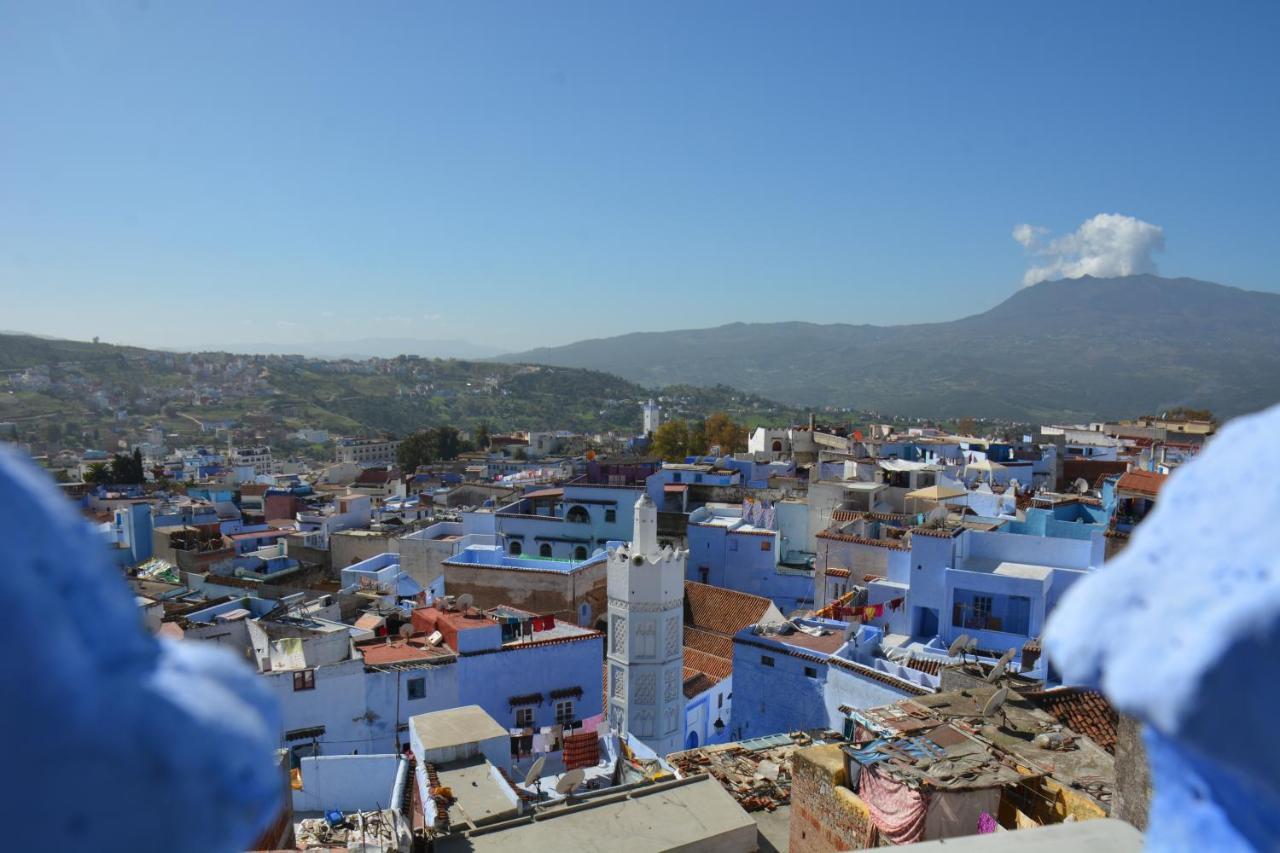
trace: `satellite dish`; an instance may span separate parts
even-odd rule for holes
[[[970,637],[965,646],[966,652],[971,654],[976,653],[978,641],[976,637]]]
[[[939,506],[930,511],[926,516],[926,523],[932,523],[945,522],[951,512],[944,506]]]
[[[567,795],[575,788],[581,784],[585,778],[585,771],[581,768],[576,768],[569,771],[560,778],[556,785],[556,792]]]
[[[465,593],[458,597],[457,602],[457,608],[465,614],[472,605],[474,600],[473,594]]]
[[[1089,483],[1083,478],[1077,478],[1073,485],[1073,489],[1080,494],[1085,494],[1089,489]]]
[[[955,639],[948,649],[948,656],[954,657],[960,654],[964,650],[969,639],[968,635],[962,633]]]
[[[539,757],[533,763],[525,777],[523,784],[527,786],[535,783],[540,777],[545,764],[545,757]]]
[[[400,637],[407,640],[413,635],[414,631],[412,624],[406,623],[401,626],[398,633]]]
[[[1002,707],[1008,696],[1009,691],[1007,687],[1002,687],[996,691],[983,707],[982,715],[985,717],[991,716]]]

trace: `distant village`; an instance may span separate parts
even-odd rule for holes
[[[1172,413],[1117,422],[1043,425],[1017,436],[966,422],[967,431],[897,424],[784,423],[674,438],[663,400],[643,402],[638,434],[438,429],[400,438],[300,428],[281,438],[213,417],[188,436],[139,417],[103,450],[21,439],[17,423],[0,424],[0,436],[36,457],[90,523],[134,594],[140,618],[153,635],[226,648],[258,673],[281,707],[278,755],[282,809],[255,849],[601,850],[582,839],[659,837],[631,849],[830,851],[896,845],[1115,817],[1144,830],[1150,786],[1135,722],[1117,714],[1100,692],[1064,682],[1040,646],[1045,623],[1068,588],[1111,561],[1157,502],[1168,474],[1195,457],[1216,430],[1208,413]],[[166,393],[200,406],[270,392],[252,356],[211,362],[160,353],[190,367],[191,387]],[[35,369],[9,376],[11,386],[80,394],[94,407],[124,412],[135,400]]]

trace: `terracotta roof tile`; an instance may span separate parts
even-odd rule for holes
[[[685,625],[684,631],[684,646],[705,653],[728,659],[732,659],[732,637]]]
[[[1153,497],[1157,495],[1160,489],[1167,478],[1167,475],[1154,472],[1142,471],[1130,471],[1120,477],[1116,485],[1117,490],[1135,492]]]
[[[909,550],[909,546],[898,540],[880,540],[864,537],[827,531],[822,531],[816,534],[817,538],[833,540],[903,551]]]
[[[732,660],[699,651],[685,646],[683,658],[685,668],[705,673],[718,681],[732,675]]]
[[[702,672],[685,667],[684,671],[683,684],[683,693],[687,699],[692,699],[719,683],[719,679],[715,679]]]
[[[1091,689],[1075,687],[1065,687],[1046,691],[1026,692],[1021,695],[1042,710],[1051,714],[1074,732],[1086,736],[1107,751],[1114,754],[1117,738],[1118,713],[1101,693]]]
[[[714,633],[731,636],[742,629],[759,621],[771,606],[769,599],[749,594],[685,580],[684,621],[686,626],[698,628]]]

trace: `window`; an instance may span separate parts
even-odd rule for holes
[[[534,724],[534,712],[532,707],[516,708],[515,717],[515,726],[518,728],[531,728]]]
[[[818,674],[817,669],[813,667],[806,666],[804,669],[804,673],[806,677],[813,678],[817,678]]]
[[[775,661],[773,657],[766,655],[761,655],[761,665],[768,667],[775,667]]]
[[[605,522],[610,523],[616,522],[616,508],[607,508],[605,511]]]
[[[701,474],[696,474],[695,477],[695,483],[699,483],[703,482],[703,475]]]
[[[724,703],[724,694],[718,694],[717,699],[717,708],[722,708]]]
[[[302,670],[294,672],[293,679],[293,689],[297,691],[314,689],[315,685],[314,670]]]
[[[568,510],[566,514],[566,521],[574,523],[589,523],[590,516],[587,510],[581,506],[575,505]]]
[[[673,472],[672,479],[672,483],[680,483],[682,478],[681,472]]]
[[[564,726],[570,726],[574,721],[574,713],[573,702],[570,700],[556,702],[555,707],[555,723]]]
[[[990,618],[992,610],[992,596],[974,596],[973,603],[973,609],[975,618],[980,624],[984,624]]]
[[[552,546],[548,543],[542,543],[539,548],[539,553],[541,557],[548,558],[552,556]]]
[[[588,555],[586,547],[580,545],[575,548],[574,554],[575,560],[581,561],[586,559]]]
[[[772,541],[769,539],[762,539],[760,545],[760,550],[763,552],[768,552],[772,550]]]
[[[407,700],[417,700],[424,699],[426,694],[425,687],[425,677],[410,678],[407,682]]]
[[[522,544],[518,541],[512,541],[509,545],[509,554],[512,556],[520,556],[522,553]]]

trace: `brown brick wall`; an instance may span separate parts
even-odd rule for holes
[[[877,846],[877,834],[865,806],[855,793],[845,787],[844,757],[838,744],[813,747],[797,751],[792,758],[792,786],[789,849],[794,853],[831,853]]]

